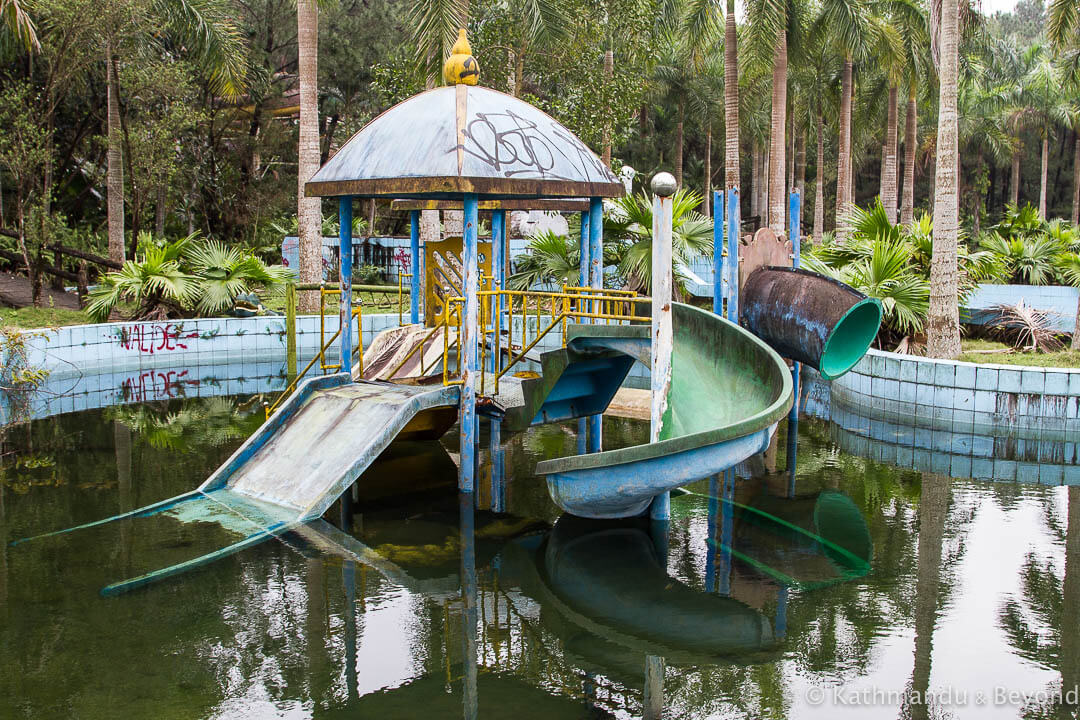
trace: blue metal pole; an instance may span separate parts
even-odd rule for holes
[[[800,194],[797,190],[790,193],[789,206],[789,214],[790,220],[789,237],[792,243],[792,259],[793,267],[799,269],[801,262],[801,199]],[[797,425],[800,401],[800,386],[801,364],[793,361],[792,368],[793,394],[793,403],[788,416],[790,423]],[[789,434],[793,431],[789,425]]]
[[[419,238],[419,228],[420,210],[412,210],[410,214],[410,242],[411,258],[410,307],[410,322],[414,324],[419,323],[420,296],[420,272],[421,268]]]
[[[578,283],[578,287],[588,287],[590,265],[589,261],[590,247],[589,241],[590,231],[590,214],[587,210],[580,213],[580,227],[579,250],[580,263]],[[588,450],[587,440],[589,423],[587,418],[579,418],[578,423],[578,455],[585,454]],[[580,322],[589,322],[583,318]]]
[[[460,446],[459,489],[464,492],[472,492],[475,486],[476,460],[478,433],[476,407],[476,384],[479,373],[478,352],[479,332],[478,323],[479,309],[478,286],[478,199],[476,194],[466,193],[463,199],[464,216],[463,259],[465,304],[462,337],[458,348],[462,355],[462,382],[460,424]]]
[[[597,289],[603,288],[603,244],[602,231],[603,211],[602,198],[598,197],[590,198],[589,221],[589,265],[590,269],[588,286]],[[602,448],[602,415],[598,414],[589,417],[588,449],[590,453],[599,453]]]
[[[738,322],[739,288],[739,254],[738,250],[741,215],[739,192],[738,188],[733,188],[728,192],[727,205],[727,235],[728,255],[727,259],[728,271],[728,296],[727,319],[733,322]]]
[[[351,312],[352,238],[353,200],[352,196],[346,196],[339,199],[339,286],[340,292],[339,319],[341,331],[339,346],[340,351],[341,372],[351,372],[351,357],[353,345]]]
[[[724,267],[725,234],[724,191],[713,191],[713,248],[714,252],[713,265],[713,313],[723,316],[724,286]]]
[[[492,260],[493,290],[500,291],[505,290],[505,279],[506,257],[507,251],[505,233],[505,210],[493,210],[492,215]],[[491,304],[492,308],[492,329],[495,337],[501,337],[501,326],[504,298],[499,294]],[[498,359],[493,351],[490,356],[488,370],[493,373],[498,371]]]

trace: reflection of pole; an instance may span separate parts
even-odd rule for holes
[[[587,210],[580,213],[579,263],[579,274],[578,283],[579,287],[588,287],[590,267],[589,259],[590,247],[589,241],[590,227],[590,214]],[[579,418],[578,423],[578,432],[577,436],[578,444],[578,456],[588,453],[587,437],[589,424],[587,418]],[[586,323],[591,322],[583,317],[579,322]]]
[[[466,193],[463,200],[464,212],[464,234],[463,263],[465,306],[464,310],[463,335],[459,343],[459,352],[463,353],[460,425],[460,449],[459,490],[471,493],[474,488],[478,434],[476,410],[476,383],[479,372],[478,357],[478,271],[477,242],[478,200],[476,194]]]
[[[1064,702],[1074,708],[1077,700],[1080,696],[1080,622],[1078,622],[1077,609],[1080,605],[1080,486],[1070,485],[1068,489],[1068,522],[1066,532],[1065,555],[1065,565],[1063,585],[1063,604],[1062,623],[1059,633],[1061,639],[1060,662],[1059,669],[1062,681],[1061,696]]]
[[[420,245],[419,241],[420,231],[420,210],[412,210],[410,214],[410,247],[411,255],[410,310],[410,323],[415,324],[419,322],[420,297]]]
[[[589,264],[590,270],[589,287],[596,289],[603,289],[603,210],[602,199],[594,196],[590,200],[589,247]],[[602,448],[602,415],[598,414],[589,417],[589,428],[588,449],[590,453],[599,453]]]
[[[132,441],[131,428],[118,421],[114,421],[113,425],[114,433],[114,448],[118,485],[119,504],[121,512],[127,512],[135,507],[132,489]],[[121,522],[119,534],[124,568],[129,571],[130,567],[131,546],[133,541],[130,522]]]
[[[339,347],[340,351],[341,372],[351,372],[352,336],[351,298],[352,294],[352,196],[344,196],[339,200],[339,283],[340,293],[339,320],[341,331]]]
[[[464,676],[463,681],[463,699],[464,719],[469,720],[475,719],[478,714],[478,703],[477,680],[478,671],[477,656],[477,603],[478,587],[475,562],[475,532],[474,499],[472,493],[459,493],[461,565],[461,588],[463,619],[462,623]]]
[[[797,414],[793,417],[789,416],[787,432],[787,461],[788,481],[787,496],[794,498],[796,489],[797,456],[798,434],[798,418]]]
[[[732,467],[724,471],[720,507],[721,522],[720,535],[720,551],[716,566],[716,593],[729,597],[731,590],[732,555],[734,502],[735,472]]]
[[[650,428],[650,442],[659,442],[671,384],[671,361],[673,342],[672,309],[672,196],[677,187],[675,178],[667,173],[660,173],[653,177],[651,185],[653,192],[652,265],[651,379]],[[667,520],[670,516],[670,493],[666,492],[655,497],[650,510],[651,517],[655,520]]]
[[[774,624],[774,637],[778,640],[783,640],[786,636],[786,632],[788,593],[788,587],[782,584],[777,591],[777,609]]]
[[[706,592],[716,592],[716,546],[718,541],[717,534],[719,519],[720,493],[722,480],[720,475],[713,475],[709,479],[707,526],[705,585]]]
[[[353,560],[343,561],[342,570],[342,577],[345,594],[344,621],[345,675],[347,695],[347,703],[352,703],[357,697],[357,667],[356,626],[355,567]]]
[[[915,598],[915,638],[914,663],[911,682],[912,690],[911,697],[925,699],[930,680],[933,644],[933,635],[936,618],[941,565],[942,546],[950,492],[949,477],[926,472],[922,477],[918,516],[918,563]],[[910,717],[914,720],[929,718],[931,710],[924,701],[910,704]]]
[[[504,456],[501,444],[501,420],[493,417],[490,421],[490,459],[492,467],[491,472],[491,495],[490,509],[495,512],[505,512],[505,489],[504,466]]]
[[[664,658],[650,655],[645,658],[645,677],[643,706],[643,720],[658,720],[662,717],[664,702],[664,689],[663,685],[665,669],[665,663]]]

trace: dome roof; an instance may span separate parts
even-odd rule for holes
[[[455,85],[426,91],[393,106],[354,135],[305,185],[306,196],[343,196],[411,198],[458,197],[464,192],[506,198],[579,197],[611,197],[624,195],[624,187],[607,166],[577,137],[556,120],[520,99],[480,86]]]

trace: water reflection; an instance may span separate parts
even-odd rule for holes
[[[546,453],[571,452],[578,440],[572,424],[504,438],[488,457],[475,497],[457,494],[453,444],[396,443],[362,480],[349,533],[322,521],[190,575],[110,601],[96,596],[102,584],[172,552],[196,552],[199,537],[189,532],[158,534],[132,524],[0,551],[0,717],[109,717],[120,704],[135,716],[234,717],[544,717],[836,717],[839,707],[808,702],[807,689],[924,691],[1009,689],[1059,693],[1043,705],[968,708],[939,703],[859,707],[857,717],[1076,716],[1076,706],[1064,701],[1080,676],[1080,489],[979,483],[897,468],[838,452],[826,423],[804,420],[799,426],[798,467],[792,484],[792,444],[782,423],[775,456],[725,477],[704,480],[673,501],[665,547],[647,521],[607,523],[558,516],[530,467]],[[22,537],[146,504],[194,486],[241,442],[168,416],[207,411],[184,403],[147,406],[146,420],[127,424],[103,413],[61,416],[20,429],[10,437],[0,478],[0,539]],[[636,425],[605,425],[605,443],[635,442]]]

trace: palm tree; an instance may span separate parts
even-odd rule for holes
[[[1071,284],[1080,287],[1080,253],[1072,252],[1066,252],[1058,260],[1058,268],[1065,280]],[[1075,351],[1080,350],[1080,299],[1078,299],[1078,303],[1076,320],[1070,344],[1070,350]]]
[[[617,199],[611,216],[605,220],[604,235],[624,245],[618,249],[618,271],[628,289],[645,292],[651,291],[652,267],[652,199],[646,192],[635,195],[626,195]],[[679,266],[686,266],[694,256],[710,256],[712,252],[712,223],[696,210],[702,199],[698,193],[681,187],[672,197],[672,221],[673,259],[676,283],[681,289],[683,282]]]
[[[1063,94],[1064,78],[1054,63],[1053,58],[1043,45],[1035,45],[1026,53],[1035,59],[1023,81],[1025,101],[1023,113],[1026,117],[1039,125],[1042,144],[1039,203],[1038,207],[1040,216],[1046,219],[1046,204],[1049,138],[1054,124],[1061,122],[1070,123],[1070,99]]]
[[[106,177],[109,258],[120,263],[125,259],[124,216],[123,120],[120,110],[119,56],[118,51],[122,32],[136,31],[150,44],[169,38],[209,73],[211,91],[232,97],[240,93],[245,82],[246,66],[246,46],[244,38],[232,19],[232,9],[226,0],[150,0],[147,15],[151,20],[151,25],[136,25],[129,8],[111,3],[104,3],[101,25],[104,29],[104,39],[107,87],[107,169]]]
[[[0,21],[3,27],[3,31],[25,46],[26,52],[32,52],[40,49],[40,44],[37,35],[35,23],[21,4],[19,0],[0,0]]]
[[[305,283],[322,282],[322,222],[321,199],[317,197],[305,197],[304,185],[318,171],[320,164],[320,143],[318,97],[318,0],[297,0],[298,50],[299,118],[298,174],[299,280]],[[318,306],[318,295],[313,292],[301,294],[300,305],[305,312],[314,312]]]
[[[890,79],[886,153],[886,182],[882,189],[883,203],[889,216],[895,222],[897,202],[897,176],[898,96],[900,87],[904,86],[908,92],[905,122],[904,194],[900,202],[900,216],[902,224],[909,224],[913,221],[914,199],[914,176],[915,148],[917,141],[917,113],[916,92],[920,75],[925,75],[927,40],[926,18],[922,9],[912,0],[899,0],[889,4],[890,22],[897,30],[902,40],[903,53],[898,62],[890,64],[889,69],[892,75]]]
[[[957,258],[959,223],[958,188],[958,158],[957,76],[959,31],[957,0],[942,0],[939,34],[940,57],[939,62],[939,113],[935,186],[933,249],[930,283],[931,289],[927,328],[927,355],[936,358],[956,358],[960,353]]]
[[[739,71],[736,21],[735,16],[735,0],[726,0],[724,47],[724,96],[725,118],[725,188],[729,190],[740,186],[739,139]]]

